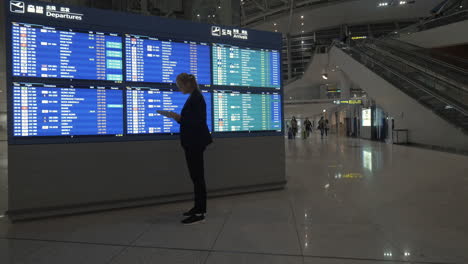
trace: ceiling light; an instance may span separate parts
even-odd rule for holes
[[[327,73],[323,73],[322,76],[323,79],[328,80],[328,74]]]
[[[304,30],[302,30],[302,33],[304,33]]]
[[[304,17],[305,16],[301,15],[301,19],[304,19]]]
[[[278,24],[276,23],[272,24],[275,26]]]
[[[304,26],[304,23],[301,23],[301,26]]]

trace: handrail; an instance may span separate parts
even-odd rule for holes
[[[371,48],[396,60],[409,66],[414,69],[424,73],[444,82],[452,86],[465,92],[468,92],[468,88],[465,83],[463,79],[461,83],[452,76],[448,76],[435,71],[426,65],[421,65],[417,62],[414,62],[407,58],[403,58],[397,55],[395,55],[390,52],[386,50],[382,50],[376,45],[376,48],[371,46]],[[437,64],[444,64],[439,61],[432,59],[432,63]],[[463,70],[462,73],[468,74]],[[465,74],[461,76],[466,76]],[[453,69],[455,68],[450,68]]]
[[[431,60],[431,61],[439,64],[443,64],[447,67],[459,72],[465,75],[468,75],[467,68],[468,70],[468,60],[462,58],[456,57],[440,52],[435,52],[410,43],[405,42],[398,39],[392,38],[381,38],[379,39],[371,39],[373,40],[387,46],[391,46],[392,48],[397,49],[401,51],[406,52],[425,60]],[[460,64],[464,64],[466,68],[459,67],[455,65],[439,59],[432,57],[434,56],[438,56],[447,58]]]
[[[393,74],[399,78],[403,80],[417,88],[423,91],[434,98],[443,103],[450,106],[457,111],[466,116],[468,116],[468,111],[449,101],[445,99],[434,93],[425,87],[416,82],[415,82],[406,76],[400,73],[399,73],[380,62],[380,61],[376,60],[367,54],[354,48],[352,48],[348,50],[354,51],[366,57],[371,61],[387,71]],[[342,49],[336,45],[335,47]]]

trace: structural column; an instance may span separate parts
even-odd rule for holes
[[[0,22],[0,141],[4,141],[7,140],[7,94],[6,73],[6,58],[5,35],[5,19],[1,19]],[[0,6],[0,14],[4,14],[5,10],[4,9],[5,5],[2,3]],[[6,148],[1,147],[0,151],[5,151],[6,153]],[[1,157],[3,153],[0,156]]]
[[[289,81],[292,77],[292,59],[291,42],[291,36],[288,31],[286,36],[287,54],[287,62],[288,72],[287,70],[288,75],[288,79]]]

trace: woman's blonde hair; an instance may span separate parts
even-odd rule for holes
[[[195,76],[193,74],[181,73],[177,76],[176,81],[179,82],[180,82],[191,87],[195,89],[199,89],[198,86]]]

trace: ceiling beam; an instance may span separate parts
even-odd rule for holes
[[[266,11],[266,8],[255,0],[252,0],[252,1],[257,7],[263,11]]]
[[[256,22],[263,22],[265,17],[276,15],[282,15],[282,13],[288,12],[290,8],[290,5],[285,5],[274,9],[270,9],[265,12],[264,13],[249,17],[244,20],[242,24],[245,26],[246,25],[252,24]],[[340,0],[328,1],[306,0],[296,1],[295,5],[295,9],[299,9],[302,10],[312,8],[318,8],[329,5],[338,4],[342,2],[353,1],[358,1],[356,0]],[[289,4],[289,0],[280,0],[284,2]],[[260,21],[260,19],[264,19]]]

